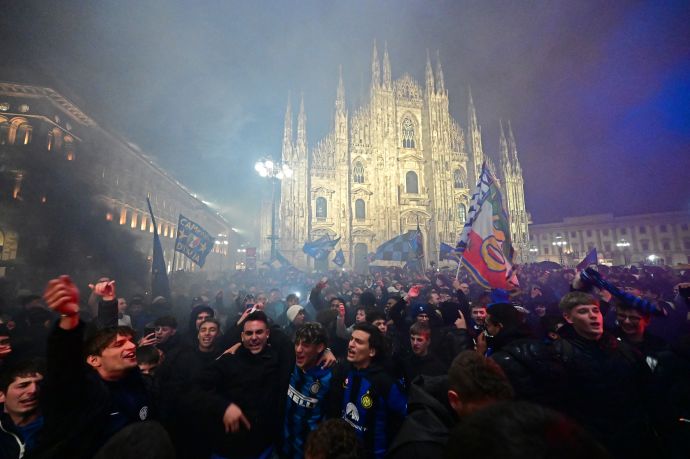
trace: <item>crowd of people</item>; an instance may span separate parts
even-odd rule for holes
[[[194,286],[192,291],[176,292],[173,297],[121,296],[117,279],[101,278],[80,290],[67,275],[49,281],[43,293],[25,293],[1,299],[0,319],[0,458],[188,458],[192,459],[504,457],[511,458],[583,458],[690,457],[690,274],[665,267],[595,267],[581,271],[531,264],[518,268],[519,285],[510,290],[483,288],[463,272],[413,272],[395,268],[358,272],[303,273],[294,269],[246,271]]]

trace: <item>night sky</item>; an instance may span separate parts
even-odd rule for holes
[[[70,98],[105,127],[129,139],[193,191],[215,204],[238,229],[255,230],[258,202],[270,195],[267,183],[254,174],[253,162],[266,156],[280,157],[284,111],[290,91],[295,112],[299,93],[304,92],[309,145],[313,146],[330,130],[339,67],[342,63],[348,108],[352,114],[369,93],[372,42],[387,42],[394,79],[407,72],[423,84],[426,50],[440,54],[453,117],[467,127],[467,89],[471,87],[483,134],[485,153],[498,159],[499,118],[512,122],[525,179],[526,203],[535,223],[551,222],[570,216],[598,213],[628,214],[690,208],[690,7],[687,1],[640,2],[562,1],[256,1],[61,1],[57,2],[5,1],[0,16],[0,79],[50,85]]]

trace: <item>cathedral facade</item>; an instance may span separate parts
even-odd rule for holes
[[[380,59],[374,44],[371,71],[372,75],[369,102],[352,113],[348,111],[341,71],[334,106],[334,124],[328,135],[310,148],[307,141],[307,121],[303,100],[300,104],[295,134],[290,101],[286,111],[281,160],[294,170],[293,178],[282,181],[278,221],[279,250],[287,259],[300,268],[312,267],[314,263],[302,251],[303,244],[325,235],[341,239],[336,249],[343,249],[347,268],[366,270],[367,255],[387,240],[419,227],[423,235],[426,266],[438,259],[440,241],[454,246],[467,217],[470,197],[484,161],[495,167],[483,151],[481,132],[471,94],[469,98],[468,123],[466,130],[451,116],[442,67],[437,55],[435,72],[427,54],[424,87],[407,74],[393,80],[387,48]],[[529,216],[525,208],[522,174],[512,129],[508,124],[507,135],[501,125],[500,140],[500,178],[510,219],[513,242],[518,258],[527,245]],[[314,267],[325,269],[325,263]]]

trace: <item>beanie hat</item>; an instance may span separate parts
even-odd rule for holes
[[[427,314],[427,316],[431,317],[434,312],[433,308],[429,305],[424,303],[418,303],[420,304],[415,304],[412,308],[412,315],[415,319],[419,314],[425,313],[423,314]]]
[[[291,324],[299,313],[305,309],[302,306],[298,305],[292,305],[287,309],[286,314],[286,315]]]

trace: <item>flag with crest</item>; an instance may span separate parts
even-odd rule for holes
[[[517,281],[512,264],[512,249],[509,218],[503,203],[503,197],[498,182],[484,162],[477,188],[472,196],[466,222],[459,239],[456,250],[460,253],[462,264],[476,281],[485,288],[497,288],[510,289],[517,285]]]

